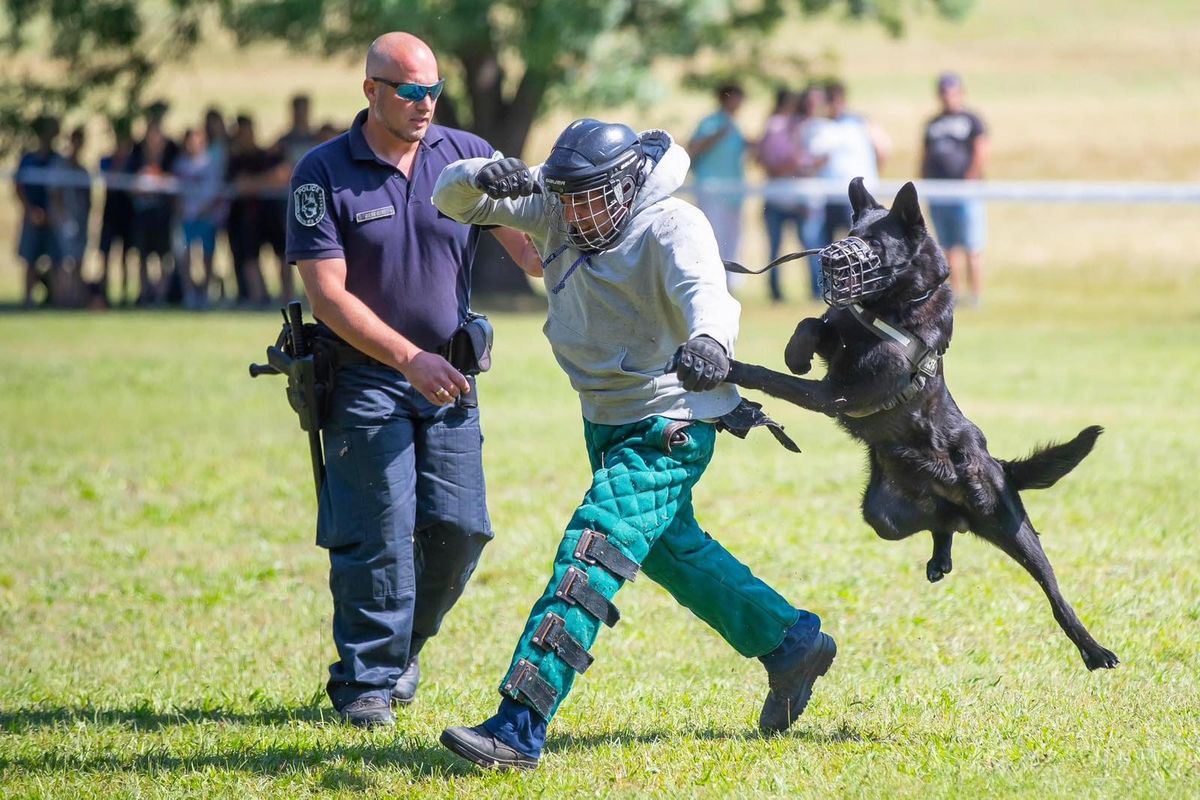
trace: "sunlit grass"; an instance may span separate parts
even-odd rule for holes
[[[1065,592],[1098,639],[1123,658],[1116,672],[1087,674],[1032,580],[998,552],[969,537],[958,537],[954,574],[932,587],[923,578],[928,536],[893,544],[876,539],[858,516],[863,456],[827,419],[768,402],[805,451],[791,456],[762,434],[744,442],[724,437],[696,500],[702,524],[788,597],[820,614],[841,645],[840,658],[792,735],[764,741],[753,731],[764,677],[651,583],[639,581],[617,596],[624,620],[595,645],[596,662],[554,724],[543,768],[531,777],[474,773],[436,746],[439,730],[485,717],[529,605],[541,587],[561,528],[588,482],[576,402],[550,356],[536,316],[497,315],[497,366],[482,382],[491,507],[497,535],[466,595],[428,651],[421,694],[394,732],[365,734],[333,724],[322,693],[324,667],[332,657],[324,554],[313,545],[313,504],[302,435],[285,405],[280,382],[245,378],[245,365],[274,335],[274,315],[44,314],[0,316],[0,745],[0,780],[5,796],[82,795],[300,796],[321,793],[476,797],[533,793],[863,796],[1181,796],[1193,789],[1197,768],[1200,577],[1195,556],[1200,509],[1189,494],[1198,445],[1200,296],[1196,266],[1138,264],[1162,282],[1134,281],[1124,263],[1078,262],[1052,270],[1004,265],[982,310],[961,311],[946,368],[956,397],[1003,457],[1098,422],[1108,428],[1093,455],[1055,489],[1026,497]],[[739,356],[772,364],[802,308],[766,306],[748,285]]]

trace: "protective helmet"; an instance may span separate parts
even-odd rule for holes
[[[584,118],[571,123],[559,137],[542,167],[542,182],[549,195],[551,214],[571,245],[584,252],[600,252],[610,247],[621,234],[630,221],[632,204],[644,179],[643,170],[645,155],[637,134],[629,126]]]

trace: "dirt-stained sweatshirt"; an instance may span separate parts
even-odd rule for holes
[[[703,393],[685,391],[675,375],[663,370],[680,344],[703,333],[718,341],[732,358],[741,306],[727,291],[725,274],[712,228],[698,208],[670,195],[682,185],[690,163],[687,152],[661,130],[641,133],[648,173],[634,203],[628,227],[608,251],[586,255],[568,245],[565,235],[553,221],[546,194],[515,199],[492,200],[474,185],[475,174],[490,160],[479,158],[456,161],[442,170],[432,200],[441,212],[463,223],[507,226],[530,234],[543,260],[549,309],[544,331],[557,360],[580,397],[583,417],[595,423],[619,426],[656,415],[679,419],[714,419],[732,410],[740,401],[735,387],[727,383]],[[532,168],[539,177],[540,165]]]

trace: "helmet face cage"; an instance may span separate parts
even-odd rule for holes
[[[891,283],[892,275],[884,270],[878,255],[865,241],[857,237],[849,237],[829,244],[819,252],[823,301],[834,308],[847,306],[885,290]]]
[[[550,207],[557,228],[564,234],[571,246],[586,252],[599,252],[611,245],[620,235],[628,221],[636,185],[631,177],[626,177],[617,182],[609,182],[596,187],[579,191],[552,195]]]
[[[617,166],[604,173],[587,178],[560,179],[544,174],[543,182],[549,193],[548,207],[553,226],[564,235],[570,245],[583,252],[599,252],[609,248],[621,234],[630,220],[632,205],[641,183],[644,158],[639,150],[629,150]]]

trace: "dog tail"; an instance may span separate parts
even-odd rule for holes
[[[1070,472],[1090,453],[1103,430],[1102,426],[1089,426],[1069,442],[1042,446],[1024,459],[1013,461],[1001,461],[1006,476],[1018,490],[1049,488]]]

